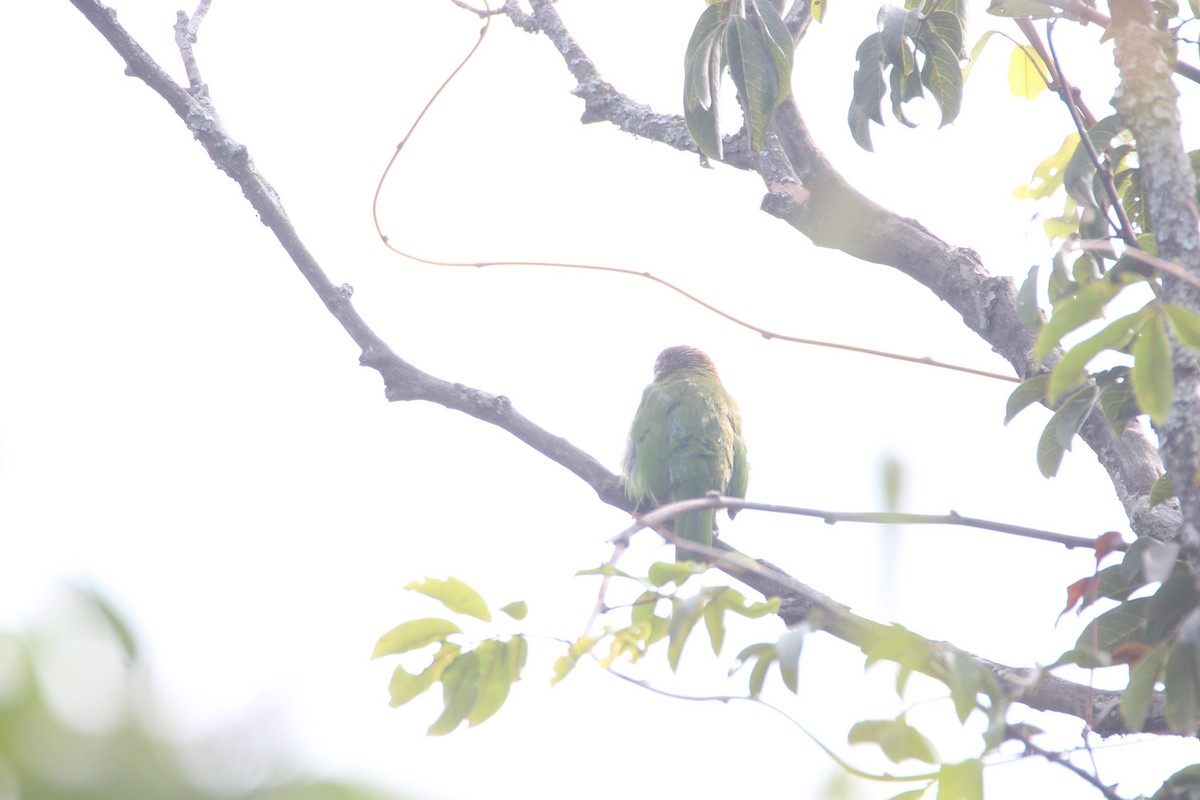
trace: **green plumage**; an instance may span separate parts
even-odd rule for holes
[[[633,423],[622,467],[622,480],[628,497],[644,509],[676,501],[702,497],[712,490],[731,497],[745,498],[748,476],[745,444],[741,432],[741,420],[737,404],[724,388],[709,356],[691,347],[677,346],[662,351],[655,364],[654,381],[645,390]],[[677,537],[710,546],[715,525],[713,509],[684,513],[675,519],[674,529]],[[678,552],[677,560],[695,559],[694,555]]]

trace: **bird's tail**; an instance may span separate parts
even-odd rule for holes
[[[714,525],[714,512],[711,508],[702,510],[687,512],[678,516],[675,521],[674,531],[679,538],[707,546],[712,546]],[[677,548],[676,555],[676,561],[683,561],[687,560],[696,561],[701,560],[701,556],[695,553],[689,552],[681,548]]]

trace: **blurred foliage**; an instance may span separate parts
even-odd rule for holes
[[[267,756],[249,770],[243,765],[220,763],[221,752],[227,761],[238,749],[227,746],[219,752],[173,743],[154,722],[154,694],[134,636],[120,614],[100,596],[87,590],[73,590],[65,610],[20,632],[0,632],[0,797],[10,800],[139,800],[145,798],[187,800],[385,800],[389,795],[347,783],[301,775],[281,756]],[[285,777],[264,780],[264,774]]]

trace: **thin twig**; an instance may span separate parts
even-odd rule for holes
[[[610,540],[615,543],[626,539],[634,532],[643,528],[661,529],[665,523],[683,513],[703,509],[751,510],[819,518],[831,525],[841,522],[851,522],[893,525],[953,525],[987,530],[1059,544],[1069,548],[1094,548],[1097,539],[1077,536],[977,518],[964,516],[955,511],[940,515],[887,512],[845,512],[754,502],[712,494],[705,497],[680,501],[661,506],[638,517],[637,522]],[[693,543],[666,537],[673,543],[699,547]],[[1125,551],[1127,544],[1123,543],[1111,549]]]

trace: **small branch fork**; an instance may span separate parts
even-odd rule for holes
[[[588,454],[539,427],[516,411],[508,399],[430,375],[399,357],[366,323],[351,304],[352,288],[333,284],[292,226],[276,193],[254,166],[246,147],[228,135],[215,115],[188,90],[178,86],[117,21],[114,12],[96,0],[69,0],[125,60],[128,74],[142,80],[171,106],[209,155],[216,166],[231,177],[336,320],[361,349],[360,363],[381,373],[388,400],[421,400],[436,403],[500,427],[589,484],[604,503],[632,512],[633,508],[615,476]],[[711,555],[723,570],[763,594],[783,598],[782,618],[792,625],[820,610],[823,630],[860,647],[887,627],[857,615],[764,561],[756,561],[719,542]],[[1037,676],[1034,670],[1009,667],[944,645],[948,649],[985,667],[1024,704],[1035,709],[1061,712],[1092,720],[1095,730],[1102,735],[1126,732],[1118,713],[1097,713],[1097,709],[1115,709],[1120,693],[1097,691],[1048,675]],[[193,59],[189,49],[198,32],[198,16],[179,23],[185,59]],[[1167,732],[1160,697],[1152,708],[1144,729],[1153,732]],[[189,84],[202,95],[199,71],[194,64],[188,67]],[[546,0],[534,0],[540,18],[550,7]]]

